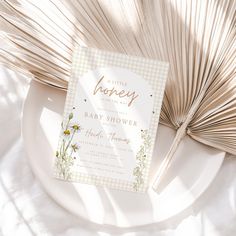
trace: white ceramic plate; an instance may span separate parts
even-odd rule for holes
[[[122,227],[128,227],[139,226],[164,221],[176,215],[191,205],[206,189],[214,179],[224,159],[225,153],[208,147],[194,141],[188,137],[184,138],[175,155],[172,164],[160,186],[158,194],[151,189],[145,194],[115,190],[83,184],[67,182],[54,179],[52,175],[53,158],[57,144],[64,105],[66,93],[51,87],[34,82],[32,82],[24,107],[22,130],[29,161],[36,176],[50,196],[62,206],[71,212],[90,221],[100,224],[107,224]],[[152,177],[161,160],[163,159],[173,140],[175,132],[170,129],[160,125],[158,129],[158,134],[151,169]]]

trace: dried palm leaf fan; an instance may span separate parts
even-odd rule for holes
[[[35,79],[47,84],[66,89],[70,70],[73,47],[77,44],[151,58],[164,60],[170,62],[170,70],[160,118],[161,123],[176,130],[176,136],[172,145],[157,173],[157,178],[153,185],[155,190],[161,178],[168,167],[177,147],[183,137],[187,135],[200,142],[232,154],[236,154],[236,26],[236,0],[203,0],[199,1],[163,0],[129,1],[107,0],[97,1],[71,0],[67,1],[51,0],[44,1],[28,0],[10,0],[1,2],[0,11],[0,28],[1,32],[0,61],[13,68],[32,74]]]

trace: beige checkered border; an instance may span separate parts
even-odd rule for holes
[[[144,185],[140,188],[139,192],[145,192],[148,185],[148,180],[149,172],[156,134],[163,97],[168,70],[168,63],[155,60],[152,60],[140,57],[136,57],[123,54],[104,51],[97,49],[78,46],[76,49],[73,58],[71,79],[69,83],[68,91],[65,106],[64,115],[64,119],[66,119],[72,110],[77,88],[78,79],[88,71],[103,67],[118,67],[125,68],[143,77],[151,86],[153,90],[154,104],[153,110],[154,112],[151,119],[149,130],[149,134],[151,137],[151,147],[146,155],[148,156],[145,170],[143,174],[144,181]],[[134,191],[133,187],[133,183],[113,178],[102,177],[98,176],[82,174],[76,171],[72,173],[71,180],[83,183],[106,186],[111,188],[130,191]],[[62,179],[55,168],[54,169],[54,174],[56,178]]]

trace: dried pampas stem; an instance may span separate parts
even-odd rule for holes
[[[162,178],[164,175],[169,166],[172,159],[176,150],[177,150],[179,144],[183,138],[186,134],[187,122],[185,123],[183,123],[179,129],[178,129],[173,142],[167,154],[161,164],[159,168],[158,169],[156,177],[155,175],[155,180],[152,186],[155,191],[157,190],[162,179]]]
[[[201,102],[205,94],[206,89],[205,88],[195,101],[189,112],[185,120],[177,130],[175,137],[171,146],[170,149],[166,155],[159,168],[155,177],[155,179],[152,186],[155,191],[157,191],[157,190],[162,179],[162,178],[167,170],[174,155],[176,150],[177,150],[178,146],[183,138],[188,134],[188,126],[191,121]]]

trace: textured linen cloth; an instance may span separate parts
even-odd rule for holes
[[[23,103],[26,97],[30,84],[30,79],[9,70],[1,66],[0,69],[0,181],[0,236],[29,236],[34,235],[47,236],[56,235],[70,236],[74,235],[85,236],[89,235],[100,236],[120,235],[125,236],[176,236],[232,236],[236,235],[236,158],[227,156],[220,171],[210,186],[194,204],[183,212],[172,219],[160,224],[154,224],[137,228],[121,229],[108,226],[100,226],[81,219],[71,214],[57,204],[49,197],[33,174],[27,160],[27,156],[21,134],[21,123]]]

